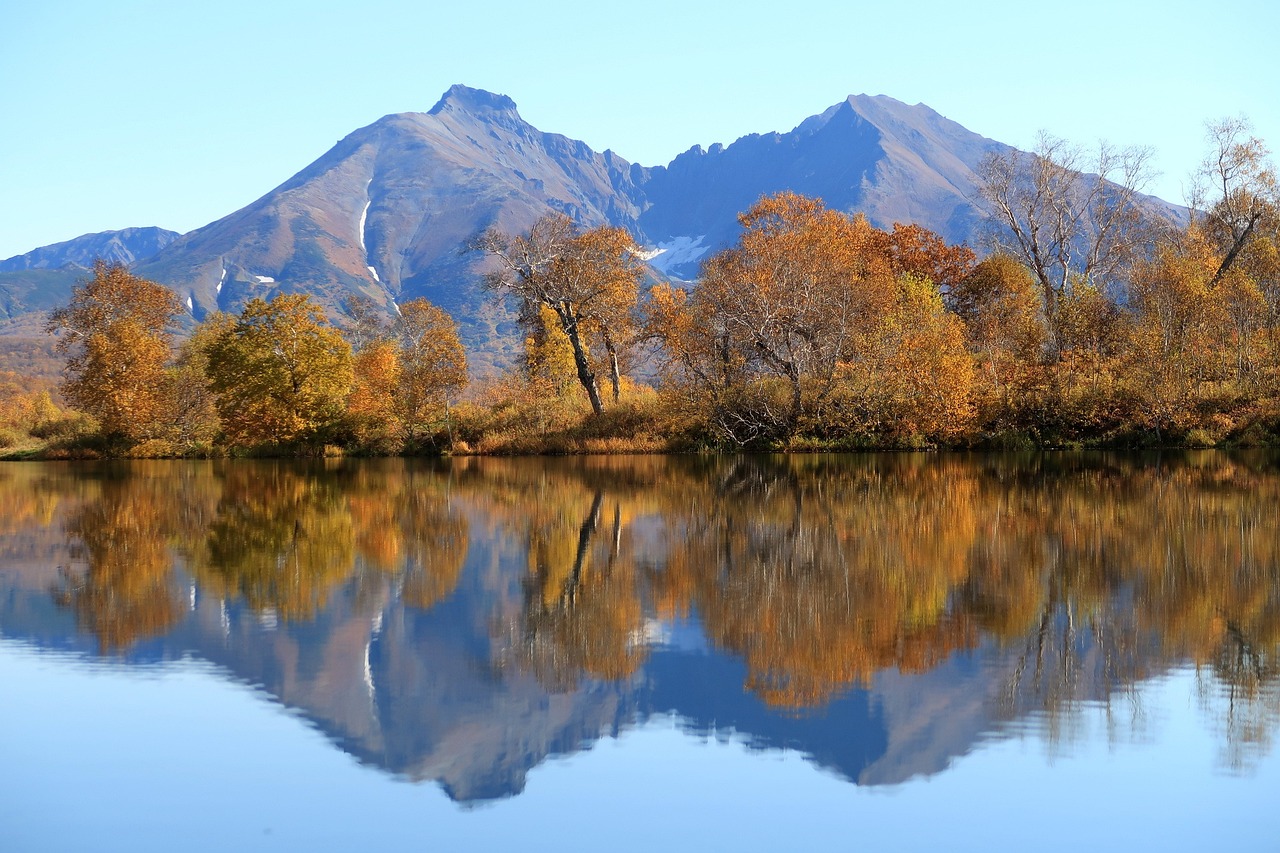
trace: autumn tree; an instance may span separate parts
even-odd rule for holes
[[[221,431],[216,397],[209,388],[208,379],[209,351],[211,346],[235,324],[235,318],[228,314],[217,312],[206,317],[180,346],[175,360],[169,371],[169,379],[172,390],[173,409],[165,435],[172,440],[186,447],[211,445]]]
[[[270,462],[244,464],[227,472],[215,513],[202,537],[192,544],[188,559],[193,577],[212,594],[245,601],[252,609],[269,612],[283,620],[310,620],[324,608],[333,590],[353,573],[355,560],[355,532],[350,512],[336,480]]]
[[[366,447],[382,450],[393,450],[402,439],[396,415],[396,397],[402,373],[398,347],[391,339],[377,338],[367,341],[355,351],[352,361],[353,381],[346,405],[349,427],[358,442]]]
[[[414,443],[419,442],[441,415],[447,416],[450,399],[458,394],[467,382],[467,364],[465,352],[458,336],[456,324],[448,314],[424,299],[416,299],[400,305],[400,316],[394,328],[399,348],[400,372],[394,407],[407,441]]]
[[[985,259],[951,289],[949,299],[954,311],[963,321],[968,344],[978,361],[980,387],[993,417],[1008,417],[1031,399],[1034,387],[1043,379],[1041,364],[1045,333],[1041,319],[1040,300],[1035,281],[1026,267],[1009,255],[997,254]]]
[[[1268,148],[1264,141],[1252,135],[1251,125],[1244,118],[1228,118],[1208,125],[1209,152],[1194,179],[1191,202],[1194,221],[1221,252],[1221,260],[1210,281],[1216,286],[1254,242],[1270,238],[1273,242],[1280,223],[1280,187]]]
[[[208,348],[208,374],[224,431],[232,443],[244,446],[319,441],[344,412],[344,403],[352,382],[351,349],[339,332],[328,323],[321,309],[304,294],[280,294],[268,302],[253,298],[234,322]]]
[[[185,610],[179,582],[172,572],[174,560],[168,546],[180,502],[163,478],[124,476],[105,480],[101,492],[82,504],[67,520],[67,531],[77,544],[77,561],[85,564],[83,572],[63,567],[53,594],[54,602],[73,611],[79,626],[97,637],[100,653],[122,651],[138,640],[164,634],[180,621]]]
[[[958,320],[946,312],[933,274],[953,285],[969,268],[973,255],[962,247],[950,247],[925,229],[899,226],[892,234],[873,228],[862,216],[852,218],[826,208],[821,201],[789,192],[764,198],[740,217],[744,230],[737,244],[711,257],[704,265],[701,280],[687,293],[668,287],[655,287],[646,309],[646,332],[663,345],[669,378],[700,395],[715,427],[729,439],[743,444],[765,440],[786,440],[805,430],[830,439],[882,429],[912,434],[923,424],[943,423],[929,412],[967,412],[972,372]],[[952,426],[967,422],[967,416],[946,418]]]
[[[475,241],[472,247],[493,259],[495,268],[485,277],[487,287],[495,293],[514,296],[525,306],[544,306],[552,310],[572,348],[577,376],[596,415],[604,411],[597,380],[598,362],[590,353],[594,341],[605,351],[616,400],[620,379],[618,353],[625,341],[630,313],[636,304],[643,265],[635,253],[635,241],[624,228],[602,227],[580,232],[571,219],[561,214],[550,214],[539,219],[525,235],[513,236],[495,229],[488,230]],[[523,309],[521,317],[538,317],[537,310]]]
[[[1063,140],[1042,132],[1033,153],[1010,149],[990,153],[979,166],[980,189],[997,227],[993,235],[994,247],[1026,264],[1038,283],[1048,334],[1049,355],[1055,359],[1060,351],[1060,303],[1078,281],[1106,290],[1144,249],[1145,223],[1139,206],[1142,191],[1150,177],[1151,149],[1136,147],[1120,149],[1101,142],[1093,155]]]
[[[975,253],[968,246],[947,244],[938,234],[916,224],[894,223],[891,231],[883,234],[884,249],[888,257],[891,268],[896,275],[910,275],[930,280],[942,293],[948,293],[973,271],[976,263]]]
[[[970,427],[974,413],[972,402],[975,363],[965,345],[963,321],[945,309],[940,292],[930,279],[908,274],[894,278],[892,303],[854,336],[838,367],[832,405],[819,413],[812,431],[826,430],[885,435],[897,444],[954,439]]]
[[[72,405],[96,418],[104,435],[132,442],[154,437],[160,430],[170,407],[165,369],[172,356],[172,329],[182,306],[171,290],[131,274],[123,265],[96,261],[92,279],[76,287],[68,305],[52,311],[45,330],[58,336],[56,351],[69,355],[61,391]]]
[[[877,233],[862,218],[852,219],[826,208],[820,201],[789,192],[763,198],[739,218],[744,230],[737,244],[711,257],[703,266],[702,277],[686,301],[692,308],[695,328],[686,328],[696,339],[711,335],[716,341],[677,341],[678,326],[658,333],[670,339],[679,358],[699,352],[713,361],[694,370],[703,375],[766,377],[783,382],[787,398],[776,412],[765,397],[757,395],[750,420],[783,438],[793,434],[804,414],[829,394],[838,364],[857,328],[868,316],[885,312],[892,299],[892,272],[885,254],[876,251]],[[669,308],[669,296],[662,296],[659,311]],[[726,423],[731,433],[743,433]]]
[[[354,356],[354,382],[347,403],[348,413],[362,441],[375,444],[396,442],[419,443],[441,419],[447,419],[449,400],[465,386],[467,380],[465,352],[458,336],[456,324],[447,313],[422,298],[400,305],[398,319],[373,333],[365,332]]]

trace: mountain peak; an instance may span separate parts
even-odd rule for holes
[[[429,111],[429,115],[436,115],[449,110],[459,111],[479,115],[494,113],[503,113],[518,117],[516,103],[506,95],[492,93],[484,90],[471,88],[461,84],[454,84],[442,96],[435,106]]]

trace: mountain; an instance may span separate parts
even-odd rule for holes
[[[36,249],[28,253],[0,261],[0,272],[13,272],[33,270],[50,270],[72,267],[88,270],[99,257],[110,263],[133,265],[156,254],[179,237],[179,233],[156,227],[139,227],[83,235],[74,239]]]
[[[1009,148],[971,132],[922,105],[909,106],[886,96],[856,95],[808,119],[789,132],[747,136],[728,146],[694,147],[665,166],[648,170],[643,187],[650,205],[640,219],[643,233],[658,246],[673,248],[673,259],[655,258],[656,266],[685,278],[693,277],[703,252],[719,248],[738,236],[736,216],[764,195],[789,190],[823,199],[829,207],[850,213],[862,213],[877,227],[890,228],[894,222],[915,223],[933,230],[951,242],[974,244],[982,213],[975,203],[978,196],[975,168],[987,153]]]
[[[88,234],[0,261],[0,319],[5,335],[41,335],[44,312],[66,303],[75,285],[84,278],[96,259],[133,266],[157,254],[180,236],[177,232],[155,227],[138,227]]]
[[[510,337],[509,319],[479,291],[475,268],[480,259],[461,251],[467,240],[489,226],[522,231],[549,210],[559,210],[588,225],[615,223],[636,229],[644,200],[633,180],[636,169],[610,152],[596,153],[581,142],[542,132],[522,120],[510,98],[454,85],[429,112],[390,115],[349,135],[320,159],[271,192],[241,210],[186,235],[137,270],[140,274],[175,287],[198,319],[211,310],[234,308],[251,297],[283,290],[308,290],[334,310],[348,294],[364,294],[391,310],[391,302],[425,296],[457,317],[473,351],[494,351],[505,359]]]
[[[731,144],[691,148],[666,166],[644,167],[526,123],[509,97],[456,85],[428,112],[389,115],[348,135],[314,163],[248,206],[175,240],[150,257],[135,256],[135,272],[174,287],[197,321],[213,310],[237,310],[247,299],[283,291],[309,291],[336,316],[347,296],[361,293],[393,312],[395,303],[424,296],[456,317],[478,373],[509,362],[519,341],[509,313],[481,290],[479,268],[483,259],[464,250],[467,240],[489,226],[519,232],[548,211],[562,211],[587,228],[605,224],[627,227],[643,245],[657,274],[690,281],[707,254],[735,240],[738,215],[763,195],[787,189],[823,198],[830,208],[865,215],[878,228],[911,221],[937,232],[949,241],[976,244],[981,220],[975,170],[987,152],[1009,150],[919,104],[910,106],[885,96],[855,95],[785,132],[748,135]],[[31,280],[12,284],[0,272],[0,315],[11,317],[59,302],[34,297]]]

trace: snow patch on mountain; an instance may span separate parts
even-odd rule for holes
[[[657,270],[666,274],[676,267],[696,262],[712,248],[708,245],[703,245],[706,235],[694,236],[679,236],[667,241],[658,243],[654,249],[647,251],[649,257],[640,256]]]
[[[368,195],[368,191],[371,185],[372,177],[366,184],[365,192],[367,197],[365,205],[360,216],[357,232],[360,247],[363,252],[367,253],[365,237],[365,231],[368,212],[371,206],[372,200]]]

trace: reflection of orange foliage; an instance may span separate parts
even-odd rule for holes
[[[103,652],[125,648],[139,639],[163,634],[180,620],[184,608],[173,585],[171,557],[167,542],[175,523],[174,506],[162,485],[150,479],[129,478],[105,483],[100,499],[85,504],[70,520],[67,531],[80,539],[87,567],[83,573],[63,568],[59,586],[53,591],[56,602],[73,610],[81,627],[95,635]]]
[[[714,644],[744,659],[748,688],[772,704],[792,709],[819,704],[889,668],[919,672],[988,636],[1019,664],[1008,693],[1011,705],[1055,711],[1084,696],[1107,695],[1169,665],[1192,661],[1230,690],[1233,701],[1270,701],[1280,683],[1280,547],[1272,517],[1280,499],[1280,477],[1271,459],[1210,453],[1164,457],[1157,465],[1129,456],[1063,454],[1031,457],[929,455],[637,458],[529,460],[469,459],[441,463],[343,460],[324,467],[265,463],[135,463],[117,470],[129,476],[83,478],[44,465],[0,470],[0,519],[10,527],[44,525],[60,516],[82,544],[85,566],[66,572],[54,595],[110,650],[172,627],[183,611],[170,574],[170,542],[204,588],[296,620],[311,617],[350,579],[356,594],[427,608],[447,597],[460,581],[472,519],[485,519],[528,558],[523,587],[514,597],[496,573],[480,581],[498,591],[491,611],[500,657],[559,687],[586,677],[626,679],[643,664],[653,618],[694,614]]]
[[[689,520],[686,548],[675,549],[666,566],[663,586],[694,586],[696,606],[713,641],[743,656],[749,669],[748,686],[772,704],[799,707],[820,703],[889,665],[912,671],[928,669],[953,650],[971,644],[974,636],[965,623],[948,612],[949,591],[966,572],[966,557],[973,540],[972,482],[934,460],[918,466],[892,464],[890,473],[873,464],[828,463],[796,457],[773,463],[746,464],[735,492],[709,499],[704,512]]]

